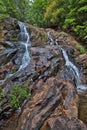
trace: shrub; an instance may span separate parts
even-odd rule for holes
[[[30,96],[30,94],[27,89],[22,87],[18,85],[15,85],[12,89],[9,96],[9,102],[12,107],[16,109],[20,107],[22,103],[26,98],[26,97]]]

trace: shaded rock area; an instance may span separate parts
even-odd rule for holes
[[[50,118],[44,125],[41,129],[42,130],[61,130],[59,129],[64,130],[84,130],[82,129],[86,130],[87,129],[86,125],[85,127],[84,125],[81,121],[77,119],[72,117],[72,118],[67,117],[63,115],[62,116],[54,117]]]
[[[32,25],[26,24],[27,29],[30,35],[30,39],[32,47],[28,47],[28,51],[30,52],[30,62],[26,68],[19,70],[20,64],[21,66],[23,56],[25,52],[25,47],[22,43],[21,45],[18,36],[19,32],[20,34],[20,29],[16,20],[12,18],[7,18],[5,22],[0,24],[1,29],[0,32],[0,88],[5,91],[5,95],[0,103],[0,130],[61,130],[87,130],[87,91],[78,91],[75,80],[75,76],[70,68],[65,65],[65,61],[62,52],[58,46],[54,45],[50,45],[50,42],[46,33],[50,32],[55,42],[55,38],[59,44],[65,49],[68,55],[70,60],[77,66],[79,70],[81,75],[81,79],[82,83],[87,84],[87,54],[81,54],[74,46],[79,44],[74,38],[63,32],[58,31],[58,32],[51,29],[45,29],[33,27]],[[27,89],[31,94],[31,98],[26,98],[22,103],[19,109],[16,110],[12,108],[8,101],[9,97],[10,90],[12,89],[15,84],[21,85],[29,89]]]
[[[87,91],[86,91],[82,93],[79,93],[79,107],[78,111],[79,115],[78,113],[79,116],[79,119],[83,120],[87,125]]]

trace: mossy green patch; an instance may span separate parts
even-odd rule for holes
[[[84,46],[80,45],[76,45],[76,49],[78,49],[79,50],[81,54],[87,53],[87,51]]]

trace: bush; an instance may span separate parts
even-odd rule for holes
[[[9,102],[12,107],[16,109],[20,107],[23,101],[29,96],[30,96],[30,94],[27,89],[22,87],[18,85],[15,85],[12,89],[9,96]]]

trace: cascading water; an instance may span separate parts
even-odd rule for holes
[[[82,90],[86,90],[87,89],[87,85],[82,84],[79,71],[77,67],[70,61],[68,56],[66,52],[63,48],[59,46],[62,51],[63,55],[64,58],[66,63],[64,64],[68,67],[71,68],[74,74],[75,79],[76,81],[76,85],[78,90],[81,89]],[[57,43],[57,42],[56,41],[56,43]]]
[[[25,26],[22,22],[19,21],[18,24],[20,28],[20,32],[21,31],[18,36],[19,42],[19,44],[24,46],[25,50],[24,54],[23,55],[21,63],[19,68],[17,72],[16,70],[16,72],[11,74],[9,73],[7,74],[5,79],[4,80],[0,80],[0,85],[3,85],[6,81],[8,78],[12,78],[16,76],[16,74],[17,76],[20,71],[21,70],[25,69],[28,65],[30,62],[30,54],[28,49],[31,45],[30,39],[29,35]],[[20,56],[19,54],[18,56]]]
[[[71,68],[74,72],[74,74],[78,85],[80,82],[80,76],[78,68],[70,61],[68,56],[66,52],[63,48],[61,48],[63,55],[64,58],[66,63],[65,64],[66,66]]]
[[[48,37],[50,41],[50,45],[53,45],[54,44],[61,49],[65,62],[65,65],[71,69],[72,69],[72,71],[74,75],[76,81],[76,85],[78,90],[81,89],[82,90],[86,90],[87,89],[87,85],[82,84],[79,71],[77,67],[70,61],[68,56],[66,52],[58,43],[58,39],[57,39],[54,41],[50,33],[48,31]]]
[[[48,33],[48,37],[50,41],[50,45],[53,45],[54,43],[54,41],[49,31]]]
[[[22,59],[22,64],[20,66],[18,71],[19,71],[25,68],[25,66],[26,68],[30,61],[30,54],[28,50],[28,47],[31,46],[30,39],[29,35],[24,24],[22,22],[18,22],[21,32],[20,31],[19,38],[20,44],[23,44],[25,47],[25,52]]]

